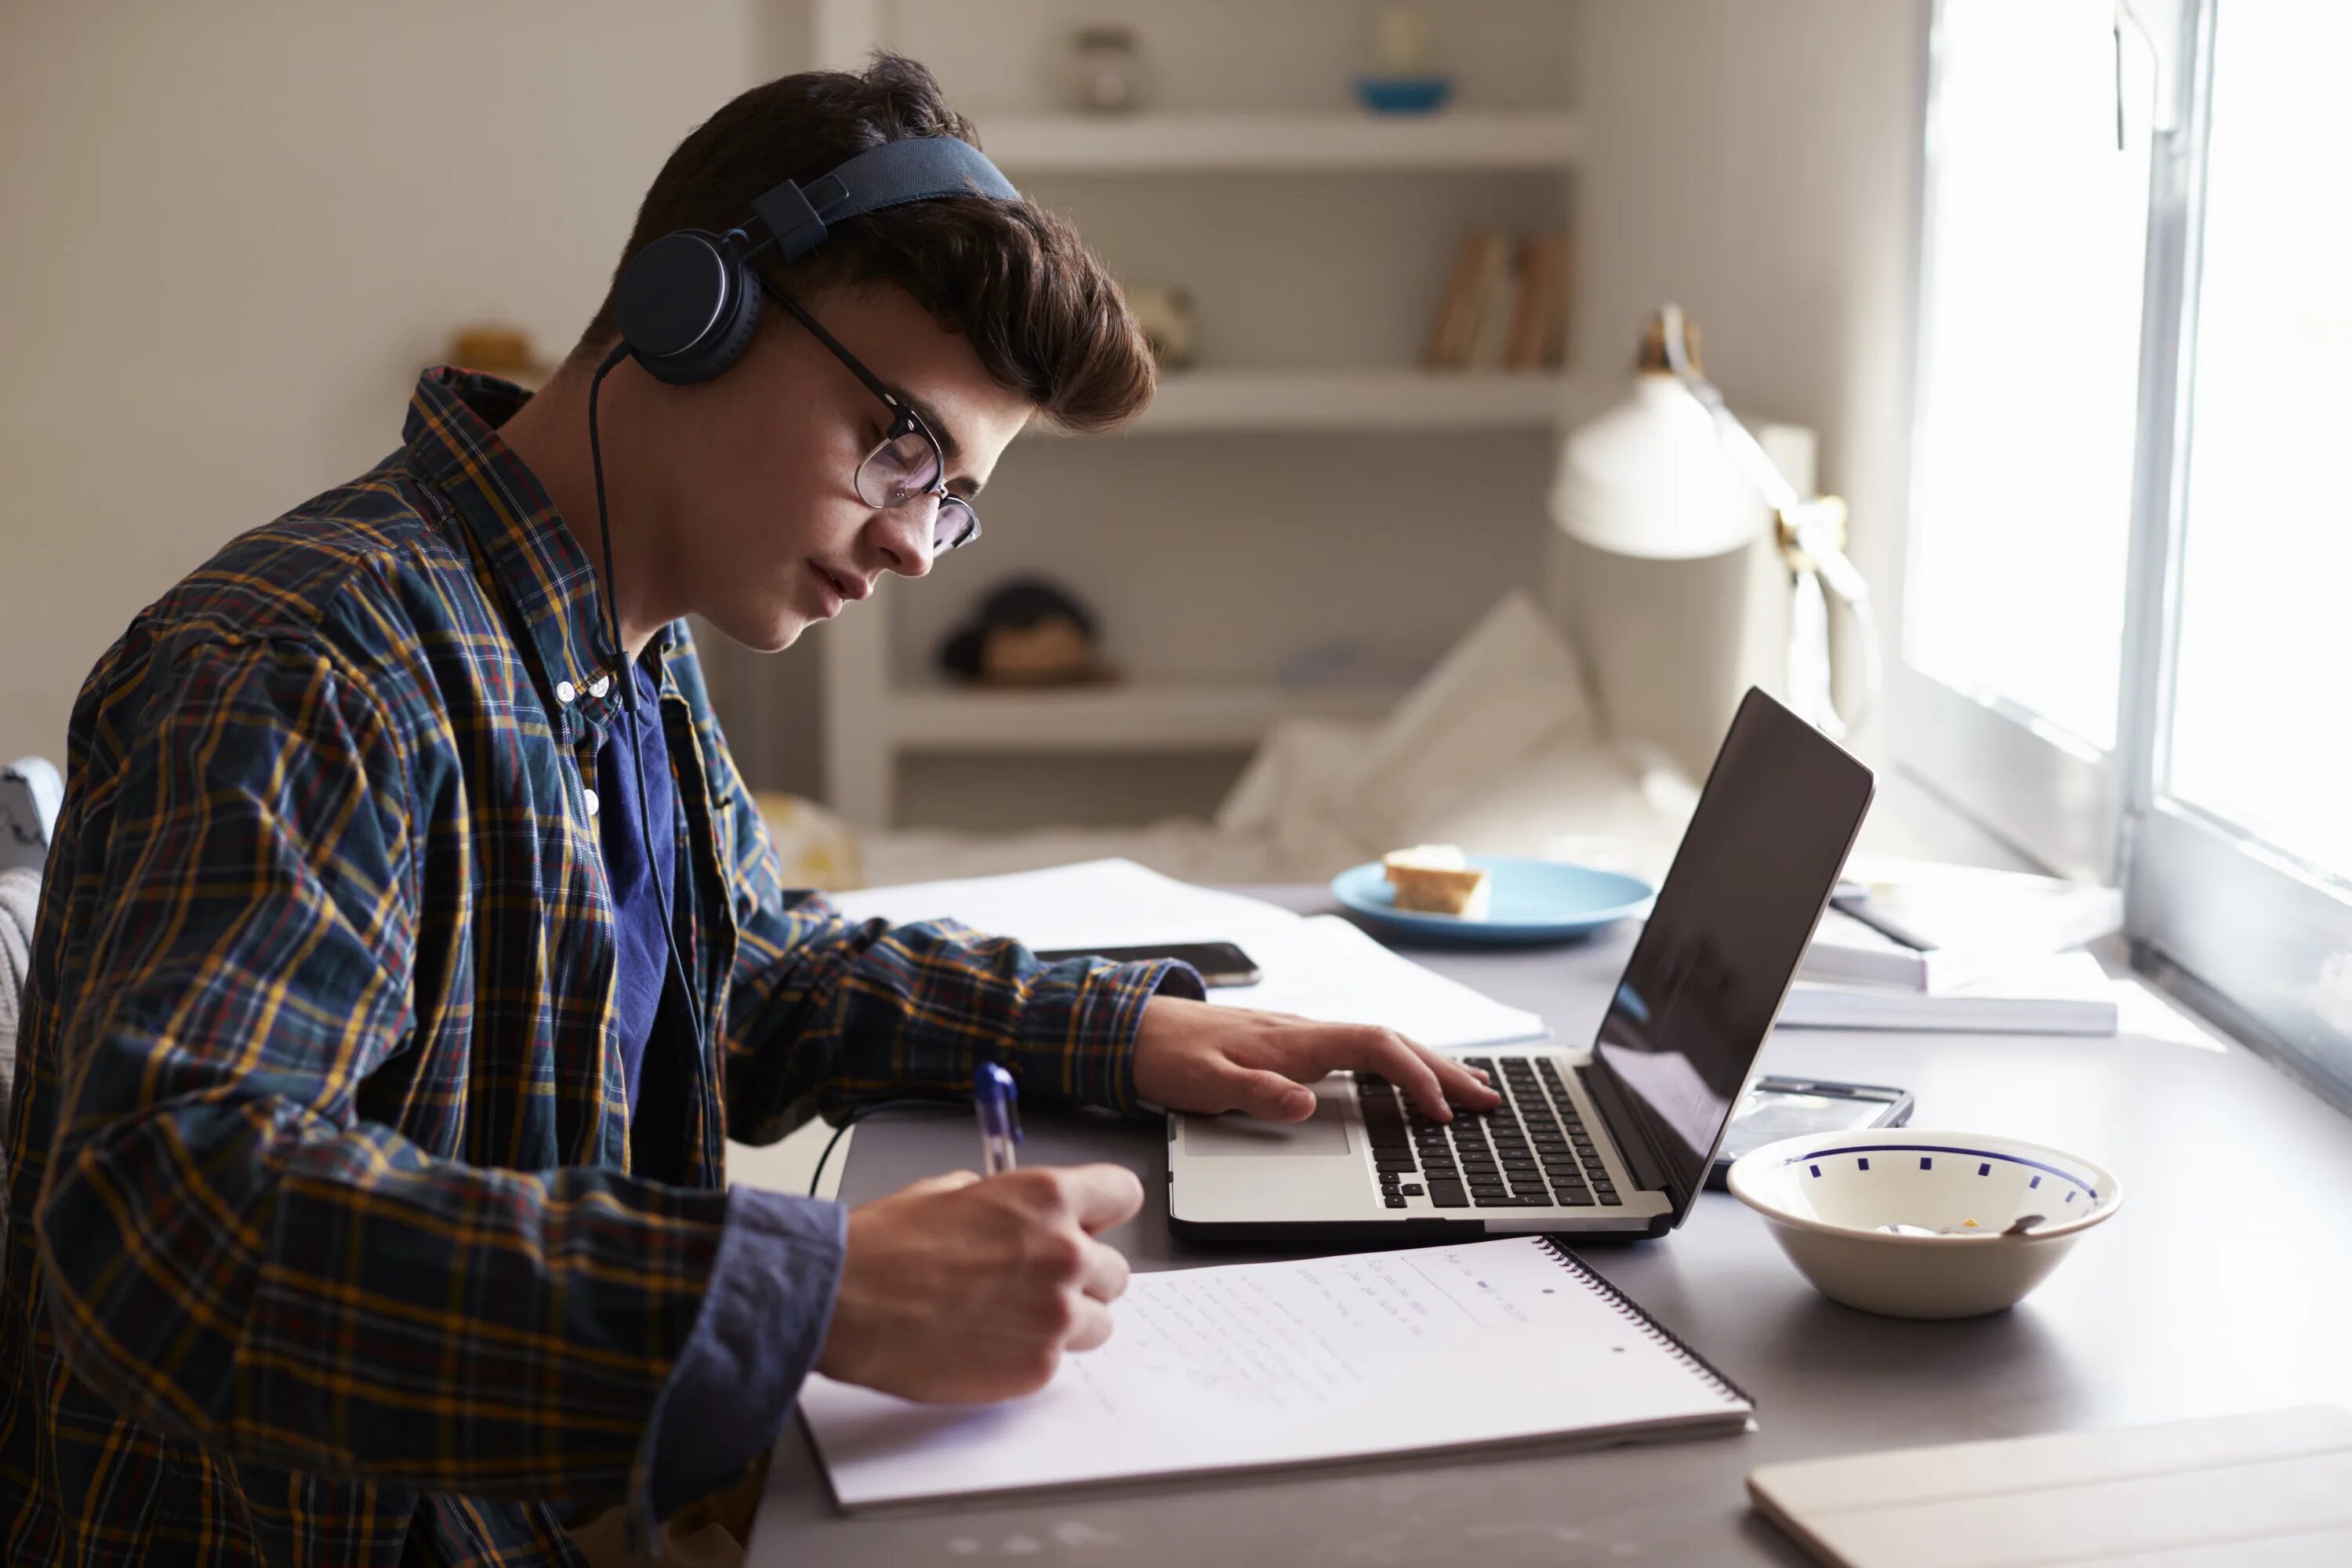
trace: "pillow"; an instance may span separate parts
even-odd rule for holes
[[[40,886],[39,873],[20,867],[0,870],[0,1128],[7,1125],[25,988],[29,969],[31,942],[37,915]]]
[[[1339,810],[1347,826],[1362,844],[1382,849],[1415,842],[1416,826],[1445,816],[1537,756],[1564,749],[1597,748],[1601,742],[1577,659],[1550,621],[1524,592],[1515,592],[1503,598],[1408,694],[1356,759],[1357,773]]]

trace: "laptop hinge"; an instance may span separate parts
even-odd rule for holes
[[[1669,1184],[1669,1179],[1651,1148],[1643,1130],[1620,1089],[1590,1060],[1573,1068],[1621,1156],[1628,1163],[1640,1187],[1667,1194],[1678,1212],[1689,1202],[1689,1194],[1675,1191]]]

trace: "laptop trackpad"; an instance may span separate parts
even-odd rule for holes
[[[1213,1117],[1188,1115],[1183,1120],[1185,1152],[1195,1157],[1343,1155],[1349,1150],[1342,1102],[1334,1098],[1318,1095],[1315,1115],[1302,1123],[1276,1123],[1233,1113]]]

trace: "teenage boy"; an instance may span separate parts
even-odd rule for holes
[[[1115,285],[1061,220],[1014,195],[957,195],[853,217],[798,260],[763,258],[760,325],[739,363],[689,386],[617,361],[619,286],[540,395],[447,368],[417,383],[401,448],[368,474],[232,542],[139,616],[89,678],[72,718],[69,795],[47,874],[9,1144],[5,1302],[0,1309],[0,1487],[12,1499],[6,1563],[577,1563],[591,1514],[646,1529],[741,1475],[771,1445],[810,1370],[926,1401],[1015,1396],[1107,1337],[1127,1267],[1095,1234],[1137,1211],[1139,1184],[1113,1166],[938,1179],[856,1209],[724,1185],[724,1140],[760,1143],[886,1093],[954,1093],[983,1059],[1007,1064],[1031,1100],[1304,1118],[1327,1071],[1377,1069],[1431,1109],[1494,1103],[1472,1075],[1389,1032],[1210,1008],[1182,965],[1056,963],[951,925],[850,925],[814,896],[789,891],[709,708],[684,616],[766,650],[980,535],[975,500],[1006,447],[1034,416],[1091,431],[1131,419],[1152,395],[1153,369]],[[856,153],[911,137],[974,138],[920,66],[885,56],[862,74],[805,73],[747,91],[683,142],[647,193],[624,259],[675,230],[727,231],[781,181],[811,184]]]

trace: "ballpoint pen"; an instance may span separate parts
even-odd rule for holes
[[[996,1063],[984,1063],[975,1069],[972,1079],[973,1101],[982,1142],[983,1173],[989,1177],[1013,1171],[1017,1167],[1016,1147],[1022,1137],[1017,1108],[1017,1085],[1012,1074]]]
[[[1901,945],[1922,952],[1937,951],[1938,943],[1919,934],[1872,906],[1869,885],[1842,879],[1835,886],[1830,902],[1832,907]]]

